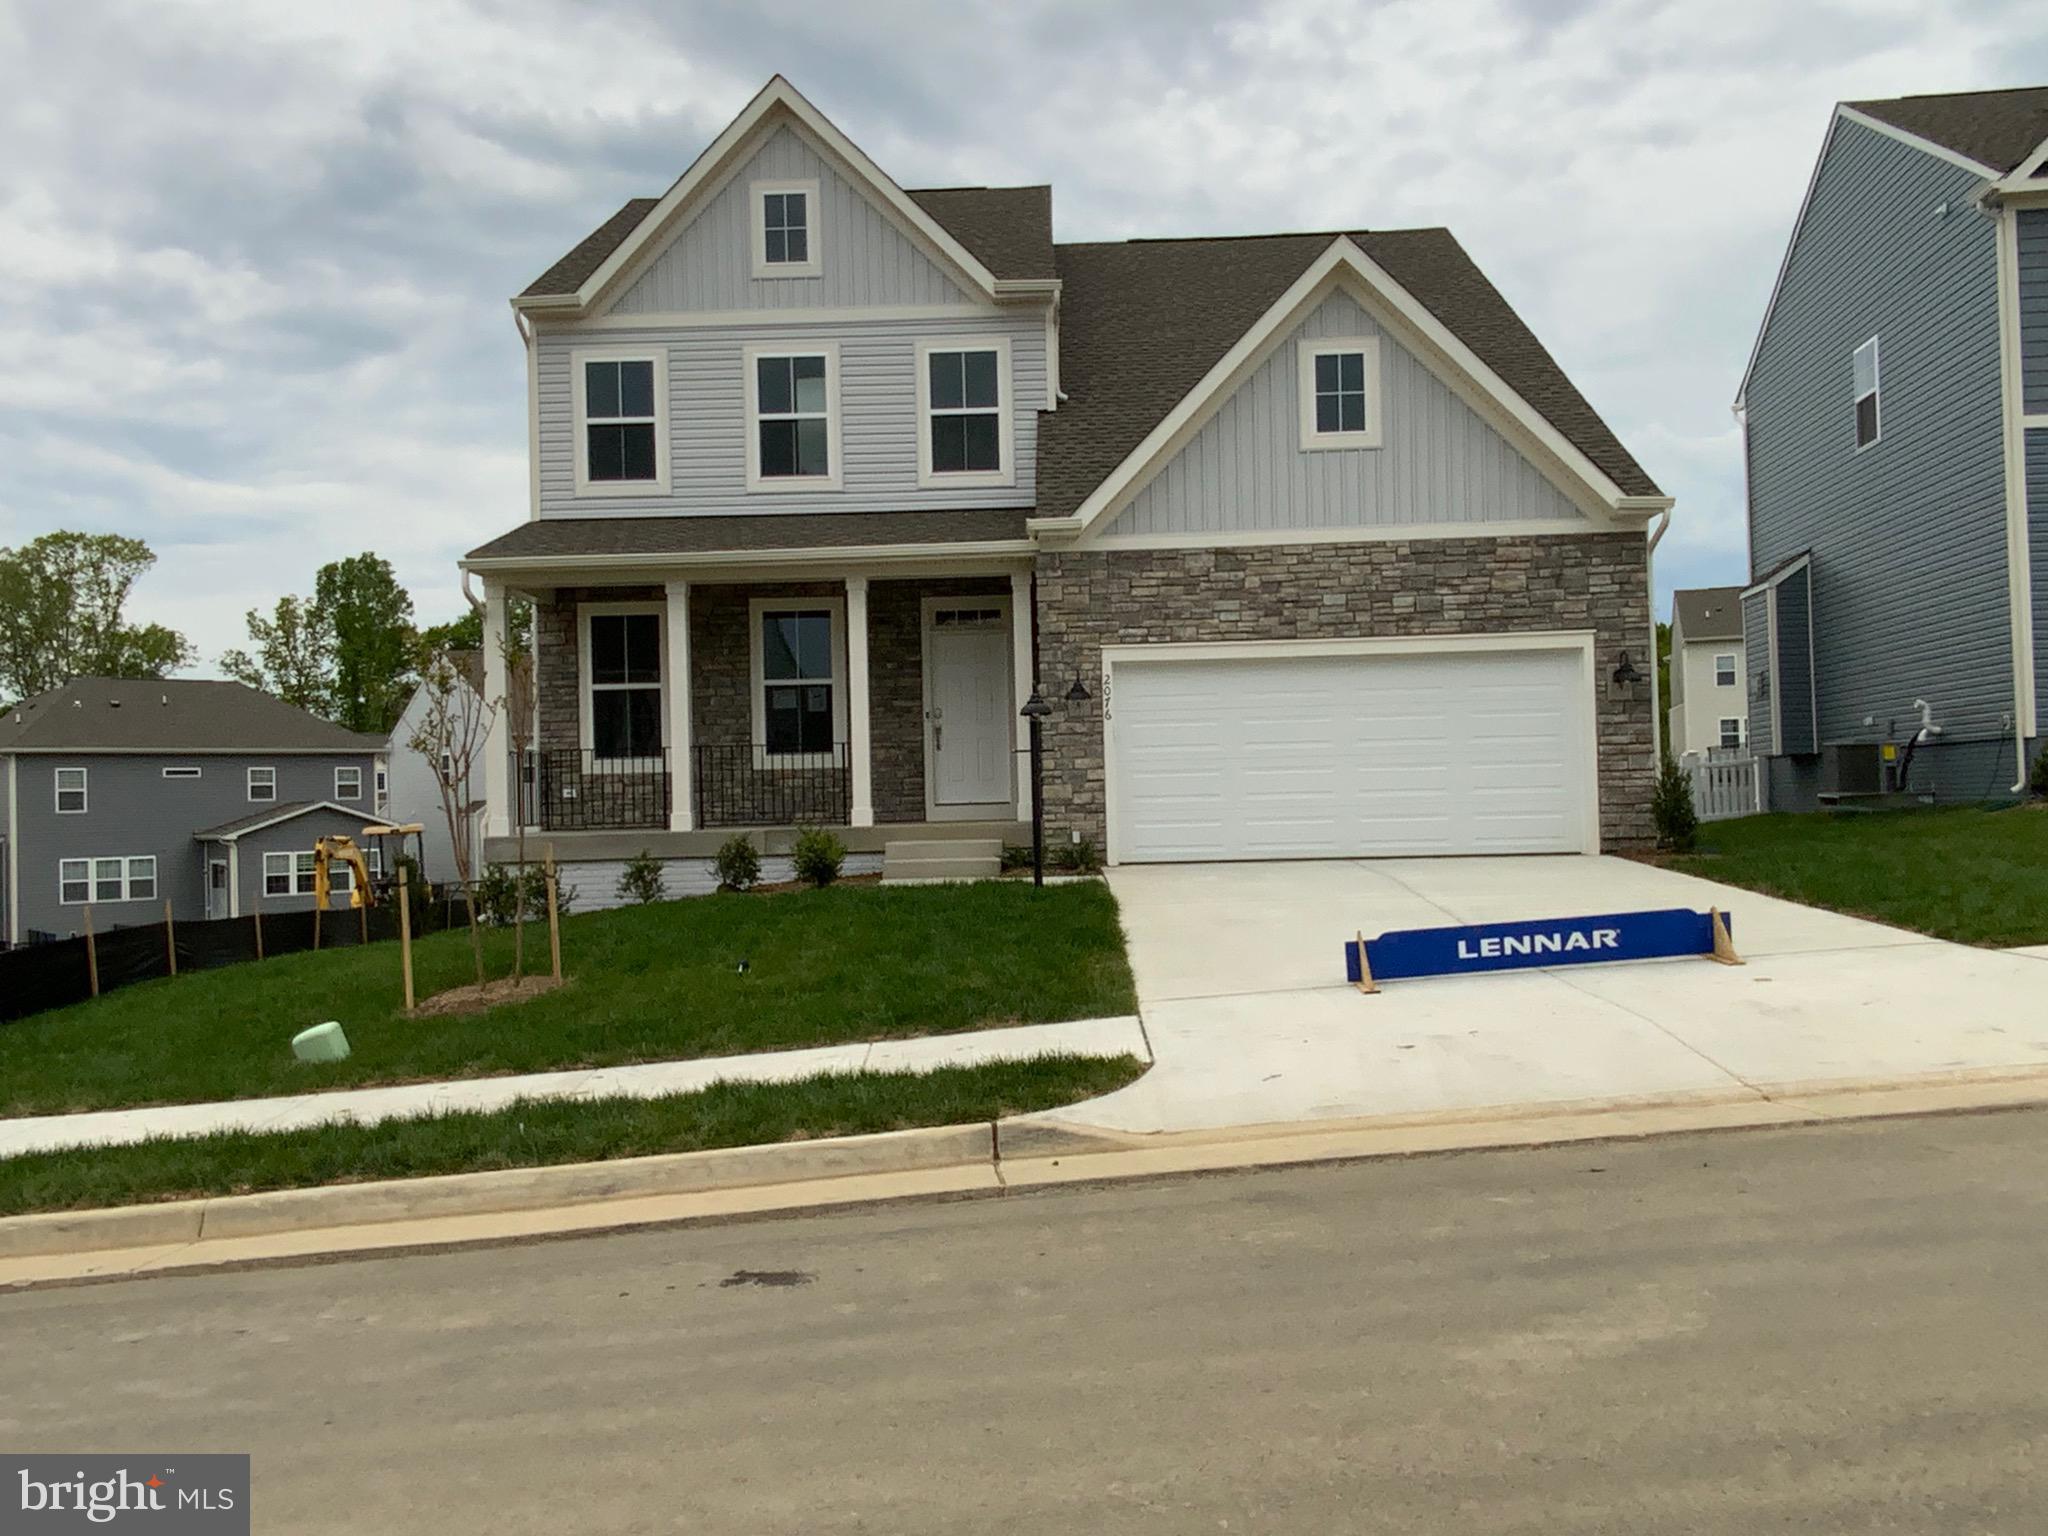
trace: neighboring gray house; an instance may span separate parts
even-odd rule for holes
[[[993,864],[998,842],[1026,838],[1032,807],[1021,706],[1038,690],[1050,701],[1044,813],[1055,839],[1089,838],[1114,862],[1600,849],[1649,837],[1656,711],[1649,536],[1672,506],[1445,229],[1055,244],[1048,187],[903,189],[778,76],[661,197],[631,200],[512,301],[527,348],[532,477],[526,519],[461,562],[484,585],[486,695],[503,693],[507,600],[533,600],[539,741],[532,794],[519,795],[502,731],[485,758],[488,856],[504,858],[515,815],[542,831],[587,894],[608,891],[612,863],[646,847],[671,863],[671,890],[702,887],[709,853],[736,830],[781,853],[797,823],[838,826],[859,867]]]
[[[1882,786],[1882,742],[1901,747],[1933,722],[1913,758],[1909,789],[1953,799],[2013,794],[2040,746],[2048,683],[2048,173],[2048,87],[1844,103],[1833,115],[1736,403],[1747,455],[1751,583],[1744,596],[1750,746],[1769,763],[1767,802],[1776,809],[1811,809],[1821,796]]]
[[[424,877],[439,884],[460,879],[455,839],[457,834],[466,839],[465,852],[474,860],[481,860],[483,815],[482,725],[465,726],[482,711],[482,660],[480,652],[449,653],[456,670],[448,702],[447,748],[431,752],[416,751],[412,744],[433,711],[432,687],[425,680],[416,688],[391,733],[387,748],[390,766],[389,816],[393,823],[422,825],[420,843]],[[458,818],[452,833],[443,794],[444,781],[450,790]],[[474,743],[468,754],[459,750],[466,739]]]
[[[1670,693],[1666,737],[1667,750],[1675,757],[1739,751],[1747,741],[1747,703],[1741,587],[1677,590],[1673,595],[1670,660]]]
[[[79,678],[0,715],[0,936],[11,944],[81,932],[88,904],[97,930],[161,920],[166,899],[178,919],[246,915],[260,899],[267,908],[310,908],[312,845],[327,832],[357,835],[374,820],[384,769],[382,740],[357,735],[236,682]]]

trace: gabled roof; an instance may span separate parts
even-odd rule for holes
[[[1744,634],[1741,607],[1742,589],[1739,585],[1706,589],[1686,589],[1673,592],[1674,628],[1688,644],[1696,641],[1739,639]]]
[[[1998,176],[2016,169],[2048,140],[2048,86],[1911,96],[1844,103],[1847,107],[1963,157]]]
[[[0,751],[157,752],[174,753],[223,752],[362,753],[383,751],[383,739],[355,733],[240,683],[208,680],[135,680],[83,677],[21,703],[0,719]]]
[[[200,842],[233,842],[246,835],[319,811],[336,813],[367,826],[372,824],[372,819],[359,808],[346,807],[331,801],[311,801],[282,803],[194,833],[193,840]]]
[[[614,214],[561,258],[522,292],[521,297],[573,295],[632,233],[659,202],[658,198],[638,197],[629,200]]]
[[[1072,515],[1314,264],[1345,238],[1366,255],[1629,497],[1662,494],[1519,317],[1445,228],[1058,245],[1055,249],[1062,288],[1061,408],[1040,419],[1038,513],[1045,518]]]

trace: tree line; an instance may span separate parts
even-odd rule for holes
[[[455,620],[420,627],[412,600],[385,559],[367,552],[319,566],[307,595],[282,595],[270,610],[250,609],[245,616],[248,643],[216,658],[223,674],[357,732],[380,735],[392,728],[434,657],[482,646],[482,615],[473,609]],[[0,700],[28,699],[82,675],[157,679],[200,662],[198,650],[185,636],[161,624],[132,624],[124,614],[131,589],[156,561],[146,542],[124,536],[63,531],[46,534],[15,548],[0,547]],[[528,612],[514,608],[515,631],[531,623]],[[524,636],[514,633],[514,650],[524,650]]]

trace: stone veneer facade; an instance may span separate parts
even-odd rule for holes
[[[922,822],[925,818],[924,687],[922,645],[922,600],[927,597],[1009,596],[1008,578],[963,577],[871,581],[869,588],[870,706],[873,799],[878,823]],[[762,584],[691,584],[690,601],[693,741],[702,746],[739,746],[752,741],[750,602],[756,598],[845,598],[843,581]],[[573,751],[580,746],[579,604],[587,602],[664,602],[664,589],[656,586],[557,589],[539,602],[536,614],[538,712],[537,745],[544,751]]]
[[[1654,841],[1650,808],[1655,776],[1651,690],[1647,675],[1628,698],[1610,679],[1624,650],[1643,674],[1652,664],[1646,540],[1640,533],[1595,534],[1176,549],[1047,551],[1037,561],[1038,676],[1063,687],[1077,670],[1096,698],[1088,707],[1058,706],[1047,724],[1045,812],[1049,828],[1073,830],[1106,849],[1100,649],[1109,644],[1482,634],[1554,630],[1594,630],[1601,847],[1638,848]]]

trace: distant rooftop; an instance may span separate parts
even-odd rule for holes
[[[133,752],[369,752],[384,750],[383,738],[354,733],[241,683],[209,680],[146,680],[82,677],[23,702],[0,717],[0,752],[53,750]]]
[[[1674,628],[1685,642],[1738,639],[1742,637],[1741,586],[1674,591]]]
[[[2048,137],[2048,85],[1998,90],[1910,96],[1845,103],[1855,110],[1930,141],[2003,174],[2016,170]]]

